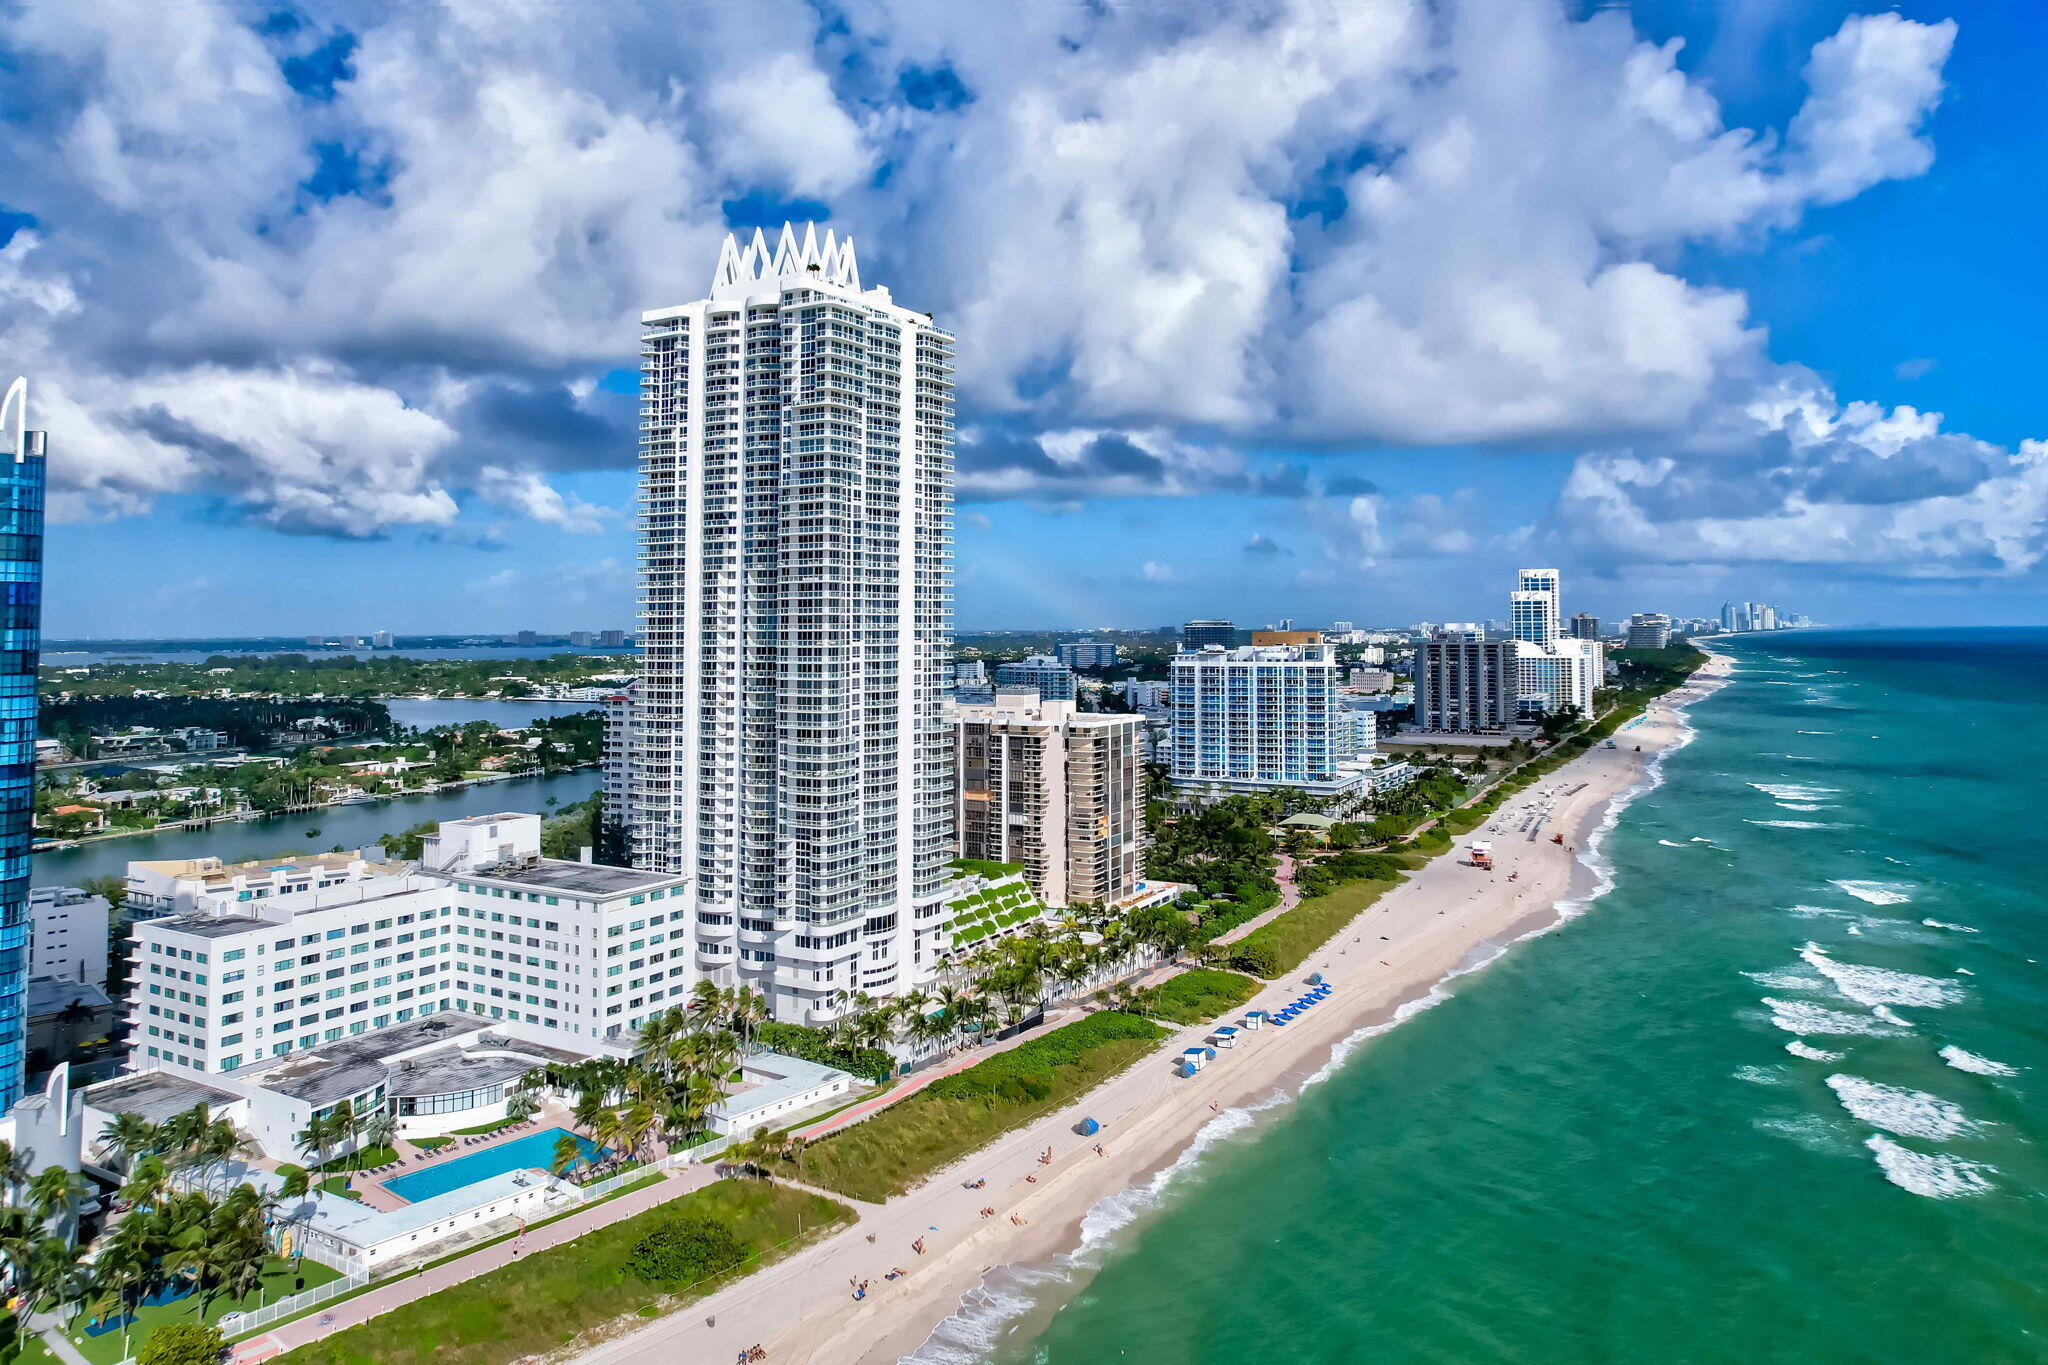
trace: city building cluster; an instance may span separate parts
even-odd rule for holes
[[[706,297],[641,315],[640,606],[634,675],[565,684],[494,678],[604,706],[602,814],[581,857],[544,856],[541,816],[509,811],[438,823],[413,859],[367,850],[229,864],[214,858],[133,861],[125,885],[130,950],[109,997],[109,900],[72,887],[29,891],[44,438],[19,423],[0,472],[10,535],[0,555],[0,1104],[22,1149],[79,1169],[83,1133],[126,1113],[158,1120],[203,1102],[277,1161],[338,1115],[381,1113],[404,1138],[438,1138],[510,1119],[521,1082],[538,1071],[630,1057],[644,1030],[707,987],[748,992],[776,1022],[835,1027],[870,1001],[936,988],[976,943],[1080,907],[1111,916],[1171,901],[1187,888],[1145,877],[1147,801],[1197,805],[1239,795],[1303,793],[1334,818],[1359,815],[1418,776],[1389,735],[1412,708],[1411,738],[1529,734],[1558,718],[1592,715],[1612,644],[1651,650],[1712,624],[1638,612],[1613,636],[1588,612],[1564,617],[1557,569],[1521,569],[1501,622],[1423,624],[1410,631],[1188,620],[1162,650],[1106,629],[1002,660],[953,657],[954,337],[931,317],[862,282],[851,242],[788,230],[727,242]],[[431,1200],[382,1222],[329,1208],[314,1244],[359,1269],[438,1229],[437,1218],[523,1212],[533,1188],[481,1181],[461,1210]],[[749,1096],[722,1101],[716,1123],[729,1133],[840,1095],[849,1078],[818,1064],[755,1056]],[[22,1098],[28,1048],[66,1053],[84,1028],[102,1034],[118,1010],[128,1029],[125,1074],[72,1093],[61,1065],[43,1094]],[[218,730],[135,728],[93,737],[99,755],[209,754],[229,744]],[[1722,629],[1777,629],[1775,608],[1730,604]],[[625,630],[571,631],[569,647],[624,648]],[[310,648],[364,648],[365,636],[306,636]],[[565,640],[526,629],[493,642],[535,647]]]

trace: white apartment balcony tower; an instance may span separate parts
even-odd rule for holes
[[[689,874],[695,970],[704,978],[763,989],[777,1017],[807,1022],[836,1016],[851,992],[890,995],[930,981],[946,932],[945,894],[953,826],[951,734],[941,714],[942,666],[950,653],[954,339],[927,315],[896,306],[886,288],[862,288],[852,240],[785,226],[778,239],[727,237],[706,299],[642,315],[640,672],[627,720],[626,771],[617,805],[639,867]]]

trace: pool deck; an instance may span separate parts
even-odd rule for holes
[[[394,1144],[400,1158],[395,1168],[372,1175],[357,1175],[353,1191],[366,1206],[382,1211],[393,1211],[407,1207],[410,1202],[385,1188],[383,1180],[417,1172],[462,1156],[472,1155],[552,1127],[579,1133],[566,1107],[550,1104],[526,1122],[472,1140],[459,1136],[436,1151],[429,1151],[401,1138]]]

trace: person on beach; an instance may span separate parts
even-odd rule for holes
[[[918,1255],[923,1255],[925,1251],[924,1241],[924,1237],[920,1237],[912,1243],[913,1249]]]

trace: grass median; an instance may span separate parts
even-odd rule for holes
[[[1240,973],[1207,968],[1195,968],[1138,993],[1138,1009],[1148,1016],[1184,1025],[1210,1022],[1245,1003],[1259,988],[1258,983]]]
[[[1166,1032],[1146,1019],[1116,1011],[1103,1011],[1076,1021],[938,1081],[866,1119],[808,1146],[795,1163],[802,1180],[860,1199],[877,1202],[910,1189],[938,1169],[1076,1097],[1153,1051]]]
[[[673,1311],[792,1251],[851,1218],[851,1209],[831,1199],[757,1180],[725,1180],[398,1308],[360,1325],[307,1344],[278,1359],[291,1365],[489,1365],[560,1350],[590,1331],[632,1314],[646,1319]],[[632,1251],[649,1232],[685,1217],[710,1218],[730,1228],[747,1250],[748,1259],[734,1269],[674,1293],[661,1292],[626,1270]]]

